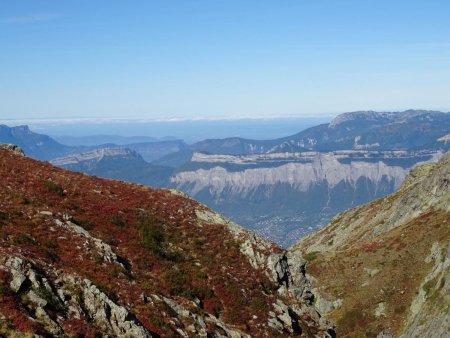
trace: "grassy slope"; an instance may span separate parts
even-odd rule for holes
[[[112,180],[106,180],[61,170],[45,163],[18,156],[0,149],[0,256],[19,254],[33,260],[44,267],[50,265],[58,270],[89,278],[112,298],[131,309],[142,323],[153,332],[165,337],[176,336],[168,311],[143,300],[141,295],[159,294],[169,296],[188,306],[189,301],[197,297],[202,301],[202,311],[215,314],[221,319],[254,336],[260,336],[270,331],[267,327],[268,311],[275,298],[273,287],[262,271],[252,268],[247,259],[240,251],[238,244],[223,224],[200,224],[195,212],[206,208],[195,201],[161,190],[156,190]],[[4,271],[0,271],[2,278],[0,288],[0,311],[11,327],[23,331],[39,331],[39,327],[25,316],[26,312],[20,305],[20,299],[6,289],[10,278]],[[55,226],[55,220],[63,220],[64,215],[70,215],[72,221],[89,230],[90,234],[111,245],[113,249],[129,267],[127,271],[98,257],[93,248],[86,248],[84,238],[69,231]],[[93,334],[96,330],[87,322],[71,325],[75,333]],[[139,222],[150,224],[150,233],[144,242]],[[276,252],[281,250],[273,245],[272,251]],[[52,215],[42,214],[50,211]]]
[[[316,279],[314,285],[319,289],[322,297],[328,300],[343,299],[342,305],[327,315],[336,321],[339,337],[376,337],[378,333],[384,330],[398,335],[404,330],[413,300],[423,288],[426,299],[440,304],[441,310],[448,313],[449,297],[438,291],[445,286],[445,278],[434,280],[426,285],[424,281],[438,263],[446,259],[447,247],[450,240],[450,195],[449,191],[450,171],[450,155],[447,154],[438,164],[419,167],[413,171],[410,177],[396,193],[361,207],[356,208],[335,217],[330,224],[315,234],[308,236],[290,249],[309,258],[308,272]],[[438,257],[429,258],[433,244],[438,248]],[[430,289],[430,283],[434,283]]]

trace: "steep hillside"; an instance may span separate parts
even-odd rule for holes
[[[436,164],[427,164],[416,167],[397,192],[368,204],[348,211],[335,217],[328,226],[305,238],[288,250],[292,253],[300,254],[309,260],[308,269],[317,298],[315,303],[320,311],[336,321],[339,337],[448,337],[450,330],[450,152]]]
[[[312,337],[335,337],[334,331],[311,304],[313,298],[305,272],[305,261],[246,231],[196,202],[175,191],[150,189],[146,187],[69,172],[25,157],[14,147],[2,147],[0,154],[0,336],[31,337],[34,333],[44,336],[95,337],[99,334],[122,337],[273,337],[291,336]]]

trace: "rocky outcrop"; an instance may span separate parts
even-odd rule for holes
[[[93,322],[101,329],[102,333],[118,337],[152,337],[151,333],[124,307],[117,304],[89,280],[57,271],[52,271],[50,267],[46,267],[47,272],[36,268],[34,262],[15,256],[5,258],[4,267],[13,275],[9,286],[13,292],[21,296],[23,306],[31,309],[31,315],[33,319],[42,324],[48,334],[55,336],[64,336],[64,321],[68,319],[79,320],[83,318]],[[60,314],[55,317],[55,313]]]
[[[149,331],[142,326],[137,320],[126,308],[115,303],[104,293],[100,291],[98,287],[88,280],[81,280],[75,277],[70,276],[66,276],[63,281],[69,286],[77,286],[82,293],[82,303],[80,304],[80,310],[84,309],[87,316],[96,321],[101,328],[103,332],[111,332],[114,336],[121,337],[152,337]],[[64,290],[68,290],[66,287]]]
[[[198,311],[198,306],[194,301],[190,304],[193,310],[188,309],[174,300],[163,296],[153,295],[152,296],[155,301],[164,302],[174,313],[179,321],[184,324],[184,327],[177,330],[181,337],[188,337],[194,335],[197,337],[208,337],[211,335],[211,331],[217,333],[218,338],[222,333],[224,337],[237,338],[250,338],[251,336],[227,324],[215,316],[210,314],[205,316],[194,312],[194,311]]]
[[[58,219],[55,220],[55,224],[60,227],[63,227],[85,238],[86,240],[84,243],[87,250],[89,250],[89,244],[93,244],[93,246],[96,250],[97,253],[102,260],[107,262],[116,264],[121,267],[125,268],[121,262],[120,263],[116,254],[112,249],[110,245],[99,239],[92,236],[90,233],[80,226],[71,221],[73,219],[69,215],[65,214],[62,221]]]
[[[305,283],[304,268],[306,261],[301,260],[296,256],[289,255],[283,250],[279,250],[279,253],[272,252],[274,244],[232,222],[221,215],[205,208],[205,210],[197,209],[196,214],[200,222],[220,224],[226,226],[239,244],[240,250],[247,258],[252,267],[266,271],[268,276],[278,287],[279,292],[283,294],[290,292],[297,296],[301,295],[303,291],[302,287]]]
[[[21,148],[16,145],[12,144],[0,144],[0,149],[2,149],[7,150],[12,152],[16,155],[21,156],[25,156],[25,154],[23,150]]]
[[[279,331],[287,331],[294,335],[299,335],[303,333],[313,336],[312,332],[322,331],[326,337],[335,337],[335,328],[332,323],[324,319],[314,305],[314,295],[311,289],[311,285],[306,273],[306,267],[307,261],[299,255],[282,250],[276,253],[272,252],[274,244],[246,230],[240,226],[226,219],[221,215],[211,211],[198,209],[196,214],[200,222],[208,222],[218,224],[222,224],[228,228],[239,244],[241,252],[246,256],[252,267],[266,271],[267,276],[277,286],[277,291],[284,299],[278,299],[273,305],[273,309],[270,313],[269,326]]]
[[[415,217],[432,208],[450,212],[450,197],[449,193],[450,181],[450,152],[439,161],[439,165],[427,164],[417,166],[412,170],[410,175],[395,195],[399,197],[391,207],[392,212],[387,220],[384,224],[374,227],[373,231],[374,235],[382,233],[402,224],[406,221]]]
[[[423,280],[416,296],[411,303],[403,333],[399,336],[402,338],[412,338],[427,337],[434,338],[445,337],[450,331],[450,242],[441,247],[436,241],[432,247],[429,256],[425,259],[424,263],[433,263],[432,270]]]
[[[58,271],[51,271],[51,267],[45,267],[46,274],[42,268],[37,268],[34,262],[16,256],[6,257],[3,267],[13,275],[9,286],[12,291],[21,297],[23,306],[32,309],[31,315],[33,319],[44,327],[46,333],[55,336],[65,336],[65,326],[64,321],[69,320],[81,321],[86,320],[95,324],[101,331],[103,335],[107,334],[116,337],[150,337],[154,336],[124,307],[119,305],[112,300],[94,284],[90,280]],[[149,297],[143,296],[149,302],[160,306],[165,305],[171,310],[172,321],[178,326],[177,331],[181,337],[215,337],[248,338],[251,336],[228,324],[211,314],[202,314],[198,304],[194,302],[189,302],[189,308],[173,299],[160,295],[153,294]],[[281,332],[286,330],[292,334],[297,334],[310,330],[317,331],[317,323],[321,318],[316,314],[313,318],[296,305],[288,306],[280,300],[273,304],[274,310],[270,314],[269,326]],[[309,319],[310,328],[305,324],[299,322],[302,316]]]
[[[23,302],[26,304],[31,304],[31,308],[34,313],[31,314],[35,320],[42,324],[48,333],[52,335],[62,335],[63,331],[59,324],[47,313],[46,308],[59,309],[63,307],[63,303],[59,297],[55,294],[54,289],[47,279],[36,272],[30,263],[18,257],[9,257],[5,263],[6,268],[10,271],[12,278],[10,284],[10,288],[16,293],[22,295]]]

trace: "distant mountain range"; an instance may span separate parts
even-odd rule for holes
[[[145,161],[150,162],[158,159],[168,154],[186,149],[187,145],[181,140],[160,140],[148,137],[125,137],[104,135],[90,136],[83,142],[77,137],[62,137],[61,140],[69,140],[68,144],[62,144],[50,137],[46,135],[33,132],[26,126],[9,127],[5,125],[0,125],[0,142],[5,143],[11,143],[20,146],[28,156],[38,159],[45,160],[49,160],[64,156],[87,152],[98,149],[115,148],[126,143],[126,148],[137,151]],[[117,143],[111,143],[111,141],[117,141]]]
[[[416,110],[409,110],[404,112],[394,113],[381,113],[370,111],[346,113],[339,115],[328,124],[323,124],[306,129],[296,134],[286,137],[270,140],[253,140],[241,138],[210,139],[192,144],[186,152],[202,152],[212,154],[245,155],[287,152],[318,151],[323,152],[339,150],[415,150],[438,149],[448,146],[438,139],[450,133],[450,114],[441,112]],[[175,155],[171,154],[168,158],[167,164],[173,159]],[[163,158],[161,164],[165,163]]]
[[[164,186],[173,170],[172,168],[153,165],[145,161],[142,156],[135,151],[128,148],[118,147],[108,147],[95,149],[91,151],[70,155],[49,161],[54,165],[71,170],[107,178],[126,180],[130,182],[139,183],[151,186]]]
[[[180,141],[155,142],[125,145],[131,151],[117,151],[117,145],[104,145],[100,147],[112,151],[99,151],[90,146],[82,149],[83,154],[74,155],[80,148],[63,146],[48,138],[37,146],[32,132],[24,150],[37,158],[53,159],[53,163],[65,168],[110,178],[121,179],[154,186],[178,188],[243,225],[285,246],[327,222],[332,216],[343,210],[388,194],[398,187],[414,165],[420,162],[435,161],[446,151],[450,149],[450,114],[436,111],[409,110],[399,113],[366,111],[341,114],[329,123],[309,128],[291,136],[270,140],[253,140],[241,138],[209,139],[188,146]],[[55,154],[65,153],[71,156],[55,159]],[[50,149],[48,153],[41,151],[40,147]],[[16,143],[13,138],[6,142]]]
[[[169,185],[185,192],[243,225],[277,242],[287,246],[307,233],[326,223],[332,216],[341,211],[390,193],[401,184],[412,166],[420,162],[435,161],[450,148],[450,113],[411,110],[399,113],[355,112],[339,115],[329,124],[324,124],[304,130],[294,135],[277,140],[259,141],[233,138],[220,140],[207,140],[197,143],[178,153],[170,154],[154,163],[175,168]]]
[[[325,152],[339,150],[411,150],[448,149],[448,140],[439,139],[450,133],[450,114],[436,111],[410,110],[404,112],[394,113],[381,113],[369,111],[346,113],[339,115],[330,123],[308,128],[294,135],[271,140],[254,140],[236,137],[220,139],[208,139],[193,144],[177,153],[172,153],[156,161],[159,165],[178,167],[190,161],[194,152],[213,154],[240,155],[245,155],[292,152],[316,151]]]
[[[67,153],[81,151],[81,148],[73,148],[60,144],[49,136],[32,132],[28,126],[9,127],[5,125],[0,125],[0,143],[9,143],[14,144],[22,148],[29,156],[44,160],[48,160],[60,156],[66,155]]]
[[[124,145],[138,143],[160,142],[163,141],[175,141],[176,139],[172,137],[157,138],[153,137],[145,136],[132,136],[128,137],[117,135],[99,135],[77,136],[52,136],[55,140],[63,144],[70,146],[96,146],[100,144],[106,144],[110,143],[118,145]]]
[[[450,132],[450,114],[433,111],[410,110],[398,113],[382,113],[370,111],[348,113],[339,115],[329,124],[320,125],[306,130],[286,139],[287,140],[269,152],[290,151],[300,151],[304,148],[319,151],[350,150],[348,149],[363,150],[406,150],[411,151],[448,148],[438,139]]]

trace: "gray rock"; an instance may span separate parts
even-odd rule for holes
[[[10,151],[16,155],[21,156],[25,156],[25,154],[23,150],[18,146],[13,144],[0,144],[0,149],[2,149]]]
[[[48,303],[46,300],[40,297],[32,290],[27,294],[27,296],[29,301],[30,301],[36,305],[37,307],[41,307],[41,308],[45,307]]]
[[[53,320],[50,317],[44,309],[45,308],[37,306],[35,313],[35,316],[38,322],[42,323],[47,332],[54,336],[60,336],[64,333],[63,332],[62,328]]]
[[[26,281],[31,286],[23,291],[22,301],[34,308],[34,319],[42,325],[51,336],[63,336],[64,332],[57,322],[52,319],[47,312],[48,305],[58,308],[67,316],[79,319],[83,315],[88,317],[97,326],[102,329],[105,335],[117,337],[130,337],[143,338],[152,337],[151,333],[124,307],[115,303],[95,285],[91,281],[57,271],[46,271],[60,277],[55,282],[54,289],[48,279],[34,268],[35,263],[19,257],[7,257],[5,266],[13,276],[10,286],[14,292],[21,292],[22,286]]]
[[[24,265],[24,263],[22,259],[17,257],[9,258],[6,262],[6,267],[8,267],[9,268],[12,275],[12,279],[10,283],[10,287],[15,293],[19,292],[20,288],[27,278],[25,275],[25,271],[26,269]]]
[[[138,338],[145,337],[152,337],[149,331],[144,327],[122,306],[116,304],[87,279],[80,281],[78,279],[74,279],[78,287],[81,287],[83,295],[82,300],[88,316],[107,332],[109,332],[118,337],[128,337],[130,336]]]
[[[272,243],[264,239],[234,223],[226,219],[221,215],[208,210],[196,210],[196,215],[200,222],[216,223],[225,225],[240,245],[240,250],[242,254],[246,256],[249,262],[253,268],[266,271],[268,277],[277,285],[279,294],[288,298],[297,300],[295,305],[287,305],[280,301],[274,304],[275,315],[269,318],[267,325],[281,332],[286,331],[293,333],[298,331],[298,321],[301,315],[307,313],[317,324],[324,331],[328,328],[334,331],[334,326],[321,318],[313,303],[315,298],[311,288],[310,282],[306,275],[306,269],[307,261],[302,257],[294,252],[286,251],[279,253],[273,253],[272,247]]]
[[[7,257],[5,265],[9,270],[13,277],[10,286],[13,291],[17,293],[23,293],[23,298],[28,304],[32,304],[35,309],[34,313],[35,319],[38,323],[42,324],[45,329],[51,334],[55,336],[60,336],[63,332],[59,324],[50,318],[45,309],[49,302],[56,304],[60,303],[58,296],[54,294],[52,289],[47,279],[37,273],[30,262],[18,257]],[[22,290],[22,286],[27,282],[31,289]]]
[[[73,232],[78,234],[84,237],[89,241],[94,244],[95,248],[97,249],[97,253],[101,256],[103,260],[107,262],[114,263],[124,268],[123,264],[119,262],[117,256],[110,245],[97,238],[92,236],[89,232],[80,226],[74,223],[69,220],[63,222],[57,219],[56,218],[55,223],[57,226],[61,226],[66,228]],[[64,219],[70,219],[70,216],[64,215]]]
[[[420,286],[417,293],[410,306],[407,319],[400,338],[414,338],[425,337],[433,338],[450,337],[450,311],[448,311],[448,304],[450,304],[450,241],[446,245],[440,247],[436,241],[430,250],[429,256],[425,258],[425,262],[435,263],[429,274],[425,277]],[[431,285],[429,289],[424,287],[426,284]]]
[[[394,338],[394,336],[391,332],[387,331],[384,331],[380,332],[377,336],[377,338]]]

